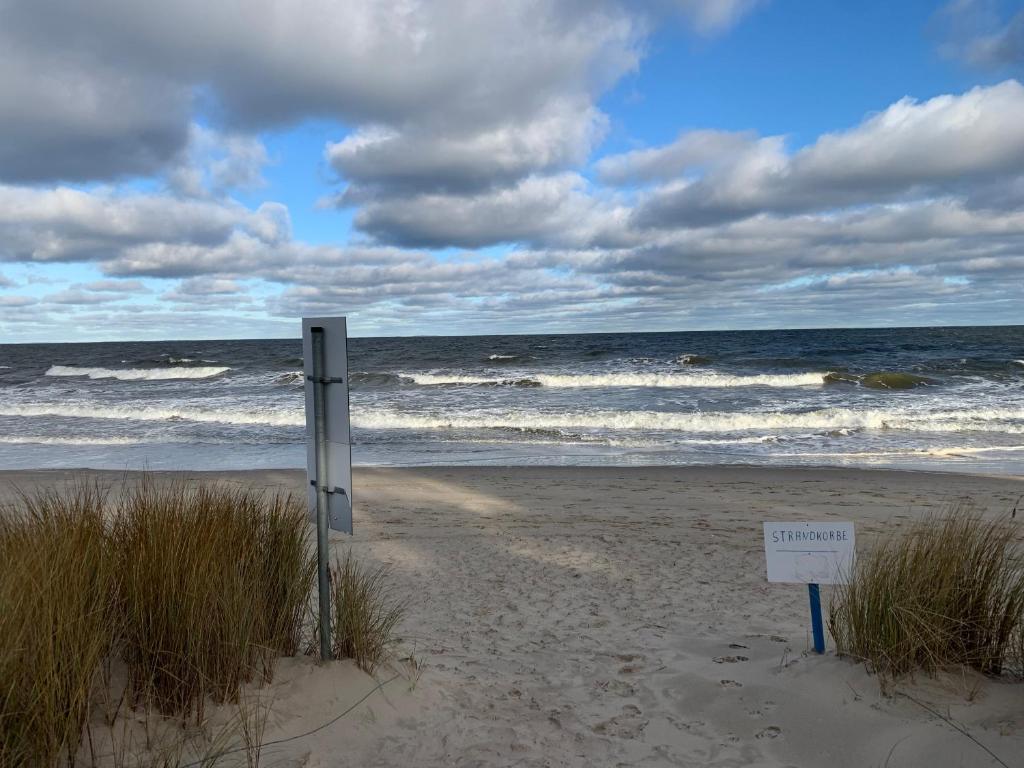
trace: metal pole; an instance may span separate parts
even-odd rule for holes
[[[316,503],[318,584],[319,596],[319,618],[320,654],[323,661],[332,659],[331,642],[331,607],[329,561],[329,516],[327,490],[326,409],[324,377],[324,328],[310,328],[313,356],[313,379],[314,397],[317,505]]]
[[[819,584],[813,583],[808,585],[814,647],[815,651],[820,654],[824,654],[825,644],[820,599]]]

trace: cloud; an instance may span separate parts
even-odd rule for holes
[[[127,293],[135,294],[146,293],[149,289],[141,282],[137,280],[131,280],[106,279],[102,280],[98,280],[76,286],[86,290],[96,292]]]
[[[626,211],[591,195],[583,178],[574,172],[548,176],[532,176],[508,187],[466,195],[431,193],[367,203],[358,210],[353,223],[380,242],[407,247],[433,248],[444,247],[477,248],[501,243],[568,244],[585,244],[595,239],[617,220],[626,218]]]
[[[189,142],[180,159],[180,163],[166,172],[169,188],[183,195],[194,197],[221,196],[233,190],[253,190],[267,185],[262,173],[269,160],[267,150],[262,141],[254,136],[221,132],[195,124],[190,127]]]
[[[741,218],[764,212],[791,213],[882,202],[910,195],[919,197],[953,192],[969,184],[1004,179],[1024,171],[1024,88],[1014,79],[989,87],[977,87],[959,96],[942,95],[921,103],[906,97],[847,131],[823,135],[813,144],[794,153],[787,152],[782,137],[723,136],[683,135],[670,147],[605,159],[601,169],[619,179],[641,178],[663,159],[685,171],[706,162],[706,170],[695,177],[682,176],[650,193],[636,211],[636,225],[647,227],[698,226]],[[725,142],[735,142],[732,153],[718,151]],[[702,142],[712,146],[698,151]]]
[[[661,147],[636,150],[603,158],[595,166],[599,176],[606,183],[618,185],[638,184],[671,180],[695,171],[722,167],[736,161],[737,155],[747,152],[758,143],[754,131],[732,132],[712,130],[697,130],[681,134],[674,143]]]
[[[705,35],[713,35],[733,26],[745,15],[761,4],[760,0],[669,0],[670,4],[690,20],[697,31]]]
[[[6,295],[0,295],[0,308],[15,309],[33,305],[37,303],[37,299],[28,296]]]
[[[241,293],[243,289],[241,285],[234,280],[226,279],[197,279],[193,278],[180,283],[176,289],[178,293],[183,295],[200,296],[235,294]]]
[[[568,3],[521,0],[484,5],[466,0],[403,2],[304,0],[289,6],[286,19],[275,0],[183,0],[171,6],[112,0],[83,4],[69,0],[12,0],[5,4],[0,39],[0,116],[5,126],[4,150],[0,154],[0,181],[111,179],[130,174],[149,174],[178,160],[186,148],[193,110],[201,108],[231,130],[251,131],[294,124],[312,118],[334,118],[365,132],[381,125],[417,146],[443,139],[457,129],[468,143],[506,142],[501,133],[517,125],[542,135],[553,120],[567,126],[568,114],[557,105],[583,106],[579,124],[569,130],[584,138],[595,121],[591,100],[637,64],[645,22],[616,2]],[[555,156],[568,150],[552,147]]]
[[[583,163],[603,134],[607,120],[585,97],[555,102],[522,123],[502,123],[469,132],[458,126],[405,131],[379,126],[358,130],[340,142],[328,144],[326,158],[343,178],[356,186],[341,199],[341,203],[354,202],[381,192],[400,193],[475,191],[499,184],[511,184],[535,172],[566,169]]]
[[[49,190],[0,185],[0,260],[28,262],[71,262],[104,261],[133,249],[166,246],[207,248],[224,242],[234,235],[250,237],[265,243],[273,243],[291,237],[287,209],[278,204],[266,202],[253,212],[234,202],[187,200],[165,195],[118,193],[110,190],[86,191],[62,187]]]
[[[984,69],[999,70],[1024,66],[1024,10],[1018,11],[1007,20],[1001,20],[994,3],[989,0],[955,0],[946,5],[936,16],[937,20],[944,29],[944,39],[939,48],[945,55],[962,60],[973,66]]]

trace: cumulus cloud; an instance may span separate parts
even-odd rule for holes
[[[783,137],[717,136],[712,144],[736,141],[733,152],[703,151],[707,169],[693,177],[684,175],[651,193],[635,211],[638,226],[665,227],[694,226],[737,219],[763,212],[790,213],[881,202],[909,195],[919,197],[947,193],[972,182],[1011,178],[1024,170],[1024,86],[1011,79],[995,86],[977,87],[961,95],[942,95],[921,103],[906,97],[847,131],[822,135],[815,143],[793,153],[787,152]],[[663,159],[686,170],[695,169],[698,152],[692,149],[700,140],[684,133],[672,146],[607,159],[602,167],[615,178],[636,178]]]
[[[524,331],[634,328],[845,324],[877,320],[883,306],[887,323],[1015,319],[1024,253],[1024,89],[1016,80],[919,101],[909,97],[799,148],[783,137],[710,129],[681,133],[674,142],[611,156],[587,167],[611,123],[598,104],[611,86],[639,65],[652,24],[679,15],[700,35],[721,34],[758,4],[747,0],[650,0],[646,2],[399,2],[302,0],[283,11],[275,0],[184,0],[171,6],[115,0],[7,0],[0,34],[0,261],[39,265],[35,280],[52,279],[61,263],[88,264],[102,279],[56,283],[43,298],[0,295],[0,330],[75,320],[76,327],[132,329],[146,335],[160,324],[203,336],[242,315],[252,333],[280,332],[298,314],[358,312],[363,328],[380,333],[495,327]],[[355,235],[346,242],[309,244],[293,236],[289,211],[283,203],[241,204],[255,198],[270,158],[261,134],[318,117],[338,128],[323,157],[338,182],[330,202],[351,209]],[[1016,20],[983,29],[985,61],[1011,61]],[[58,184],[60,180],[92,182],[139,176],[107,186]]]
[[[108,260],[116,253],[155,246],[212,247],[235,234],[243,234],[266,243],[273,243],[290,237],[290,224],[285,206],[267,202],[253,212],[234,202],[186,200],[165,195],[120,193],[108,190],[90,192],[66,187],[43,189],[0,185],[0,260],[30,262],[75,262]]]
[[[470,143],[510,142],[501,132],[511,126],[531,126],[541,142],[553,119],[566,126],[567,114],[554,115],[561,99],[584,108],[579,123],[570,129],[584,141],[596,118],[586,113],[592,98],[637,64],[644,23],[616,2],[566,3],[520,0],[489,5],[462,0],[382,3],[369,0],[339,4],[328,0],[303,0],[283,10],[274,0],[187,0],[169,5],[110,0],[84,4],[67,0],[12,0],[4,4],[4,24],[0,26],[0,116],[5,126],[4,152],[0,155],[0,177],[12,181],[105,178],[151,172],[181,155],[187,145],[190,111],[198,103],[228,127],[249,130],[292,124],[313,117],[332,117],[364,129],[380,125],[420,146],[459,128]],[[569,151],[554,145],[553,155]]]
[[[194,124],[190,128],[188,145],[182,154],[178,165],[171,167],[166,173],[169,188],[181,194],[192,197],[219,196],[234,190],[252,190],[264,186],[266,181],[261,173],[269,161],[267,149],[260,139],[252,135],[225,133]]]
[[[549,176],[531,176],[512,186],[468,195],[428,193],[384,201],[371,201],[360,208],[355,218],[355,225],[380,241],[395,245],[426,248],[449,247],[476,248],[501,243],[586,244],[607,232],[613,237],[629,213],[626,209],[598,199],[588,191],[585,180],[575,172]]]
[[[432,127],[428,130],[402,131],[382,126],[373,126],[357,131],[340,142],[329,144],[326,151],[327,159],[343,178],[357,186],[342,197],[341,202],[356,202],[377,192],[403,193],[472,191],[514,182],[536,171],[564,169],[582,164],[603,134],[607,120],[587,99],[556,101],[521,124],[505,123],[467,132],[463,126]]]

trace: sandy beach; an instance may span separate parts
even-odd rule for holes
[[[264,764],[278,766],[830,766],[984,766],[1001,764],[949,722],[965,730],[1008,765],[1024,765],[1024,688],[971,675],[903,683],[883,696],[877,680],[851,661],[810,652],[807,594],[803,587],[765,583],[762,520],[847,520],[855,522],[861,547],[961,497],[994,514],[1009,512],[1024,494],[1024,478],[820,468],[558,468],[438,467],[409,469],[364,468],[355,470],[355,537],[334,537],[335,553],[350,550],[365,562],[390,564],[395,590],[411,600],[396,659],[372,679],[345,661],[322,668],[309,658],[285,659],[265,693],[273,702],[265,739],[287,741],[266,747]],[[94,477],[115,485],[125,476],[116,472],[26,471],[0,473],[0,495]],[[302,493],[305,473],[283,471],[187,473],[193,477]],[[307,736],[291,738],[318,728],[359,702],[347,715]]]

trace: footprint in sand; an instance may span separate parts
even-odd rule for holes
[[[627,705],[622,708],[622,713],[591,728],[595,733],[607,735],[625,739],[634,739],[639,737],[648,724],[649,720],[642,718],[642,711],[634,705]]]
[[[780,728],[774,726],[770,726],[755,734],[755,738],[760,739],[768,738],[773,739],[781,735],[782,731]]]
[[[718,664],[725,663],[731,663],[744,662],[749,660],[748,657],[740,655],[736,655],[734,656],[721,656],[713,658],[713,662]]]
[[[742,687],[742,684],[737,681],[728,679],[720,680],[720,684],[724,687],[729,688],[737,688]]]

